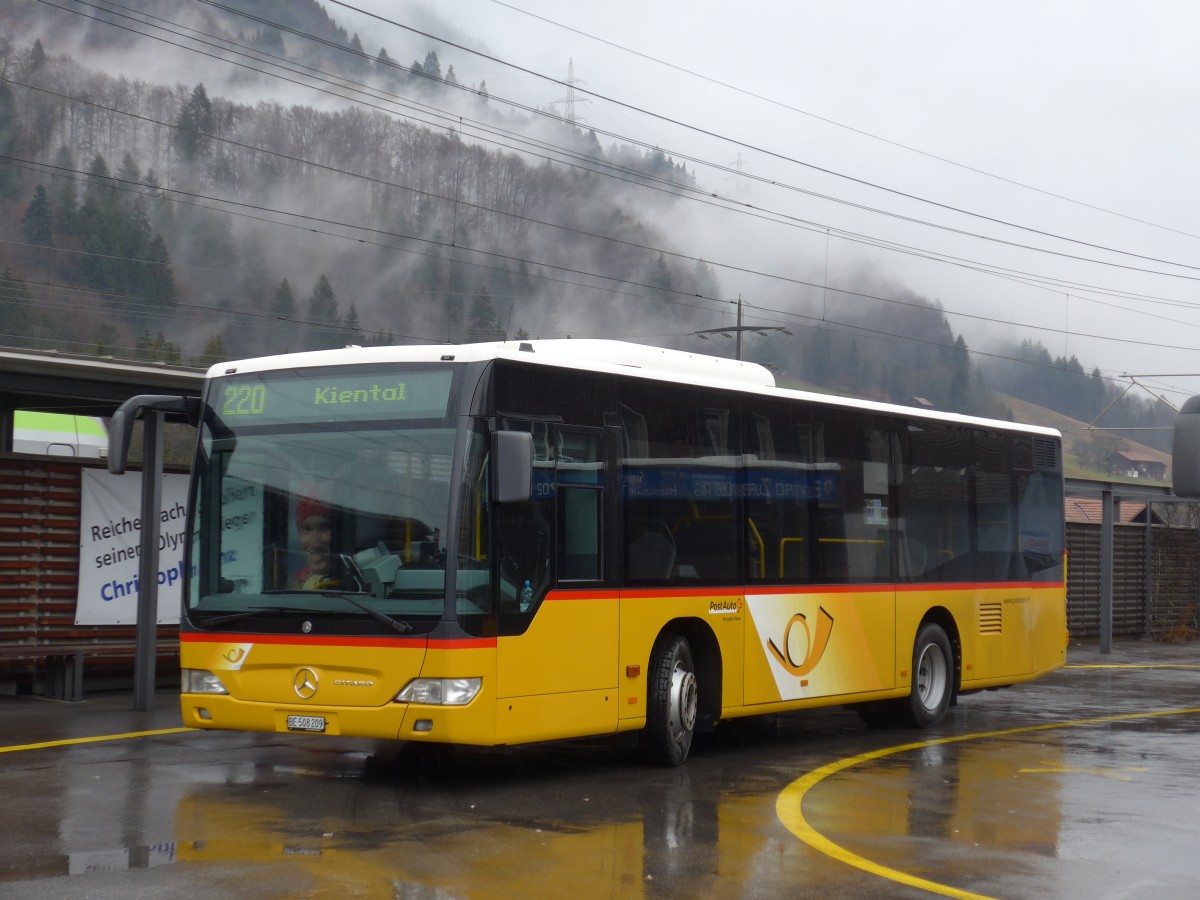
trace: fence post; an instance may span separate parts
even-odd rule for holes
[[[1144,618],[1143,639],[1149,639],[1151,635],[1152,612],[1154,597],[1154,551],[1153,528],[1153,510],[1148,500],[1144,509],[1146,519],[1144,537]]]
[[[1101,559],[1100,566],[1100,653],[1105,654],[1111,653],[1113,632],[1113,568],[1114,544],[1115,495],[1111,488],[1105,488],[1102,493]]]

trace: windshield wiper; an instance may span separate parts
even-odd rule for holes
[[[208,618],[201,620],[191,619],[196,627],[206,629],[240,619],[260,614],[265,612],[282,613],[299,611],[292,607],[276,606],[256,606],[237,612]]]
[[[309,615],[327,611],[299,609],[295,607],[277,606],[256,606],[237,612],[205,619],[201,621],[193,619],[193,623],[197,628],[207,629],[233,621],[263,613],[288,613]],[[413,629],[409,623],[396,619],[359,601],[344,593],[320,592],[321,596],[342,599],[357,607],[381,623],[402,634],[411,633]],[[279,590],[273,593],[284,593]]]
[[[408,623],[397,619],[364,603],[345,593],[321,592],[321,595],[327,597],[340,598],[357,607],[378,621],[401,634],[406,634],[412,632],[412,626]]]

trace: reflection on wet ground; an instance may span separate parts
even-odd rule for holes
[[[867,730],[853,711],[835,710],[729,723],[700,745],[682,769],[647,768],[613,740],[491,750],[398,745],[343,739],[185,731],[0,753],[0,787],[7,802],[0,866],[0,897],[97,897],[186,893],[194,897],[384,896],[389,897],[661,897],[927,897],[1056,897],[1194,896],[1200,880],[1200,791],[1192,749],[1200,723],[1200,648],[1137,643],[1102,657],[1092,648],[1072,649],[1069,668],[1034,684],[964,698],[946,723],[929,732]],[[0,746],[168,729],[180,723],[173,696],[162,694],[151,713],[131,713],[128,695],[99,695],[80,705],[0,697]]]

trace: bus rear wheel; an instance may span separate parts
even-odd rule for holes
[[[944,629],[934,622],[927,622],[919,630],[914,646],[912,668],[912,684],[905,717],[914,727],[923,728],[935,725],[943,719],[953,699],[954,685],[954,657],[949,639]]]
[[[648,697],[647,722],[643,735],[642,748],[648,760],[659,765],[676,766],[682,764],[688,755],[694,734],[699,702],[699,688],[690,646],[686,639],[678,635],[663,635],[658,641],[652,654],[648,675]]]

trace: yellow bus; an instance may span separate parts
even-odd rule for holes
[[[1066,643],[1063,473],[1060,435],[1053,430],[780,389],[759,365],[619,342],[556,340],[454,346],[349,348],[218,364],[209,370],[192,479],[185,599],[180,623],[183,719],[187,726],[489,745],[636,732],[649,759],[674,766],[686,759],[694,734],[731,718],[852,703],[868,723],[937,724],[960,695],[1030,680],[1065,664]],[[131,399],[113,420],[113,435],[126,434],[141,401]],[[119,472],[125,449],[114,442],[110,466]]]

